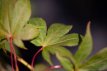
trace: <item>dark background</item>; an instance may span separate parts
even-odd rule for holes
[[[107,31],[106,33],[107,29],[107,2],[104,0],[31,0],[32,8],[32,17],[41,17],[46,20],[47,24],[49,25],[55,22],[60,22],[66,24],[72,24],[74,26],[72,31],[70,32],[75,32],[83,34],[85,33],[85,28],[87,24],[87,23],[90,19],[91,23],[91,30],[94,41],[94,49],[93,53],[94,53],[100,49],[100,48],[105,47],[107,46],[107,40],[106,35],[107,37]]]

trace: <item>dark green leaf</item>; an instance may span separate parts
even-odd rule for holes
[[[77,60],[78,64],[80,64],[88,57],[92,50],[92,39],[90,31],[90,21],[87,26],[87,28],[85,36],[84,36],[80,45],[75,55],[75,59]]]

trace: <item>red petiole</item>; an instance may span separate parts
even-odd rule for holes
[[[37,56],[43,49],[43,47],[39,49],[34,55],[32,59],[31,66],[34,67],[34,63],[36,58],[37,58]]]
[[[13,37],[10,35],[11,36],[7,37],[8,43],[9,41],[10,49],[10,55],[12,68],[12,71],[15,71],[14,68],[14,62],[15,62],[16,71],[19,71],[18,68],[17,59],[15,51],[13,44]],[[12,57],[12,53],[13,55],[14,57]],[[12,59],[14,58],[14,60]]]

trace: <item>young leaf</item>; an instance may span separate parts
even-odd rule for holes
[[[73,65],[72,65],[70,60],[66,58],[61,56],[57,53],[56,56],[60,62],[62,66],[63,66],[66,71],[73,71]]]
[[[28,49],[23,45],[25,44],[21,41],[23,40],[18,39],[14,39],[13,41],[15,45],[19,47],[19,48],[26,49]]]
[[[31,41],[34,45],[39,46],[47,47],[48,46],[54,45],[67,46],[73,46],[77,45],[79,41],[79,37],[78,34],[70,34],[66,35],[70,30],[72,27],[71,25],[66,25],[58,23],[52,24],[49,28],[47,32],[46,31],[46,27],[45,26],[47,25],[44,25],[44,21],[40,19],[41,20],[37,19],[37,23],[35,18],[34,20],[33,18],[32,23],[36,23],[34,24],[38,23],[43,24],[44,27],[40,29],[41,31],[40,30],[40,35],[35,39]],[[40,27],[42,27],[41,25]]]
[[[47,28],[46,23],[42,18],[35,18],[33,19],[32,19],[28,22],[31,24],[32,24],[36,25],[39,29],[39,36],[35,39],[31,41],[31,42],[37,46],[42,46],[43,43],[45,39],[46,35]]]
[[[16,0],[14,4],[14,7],[12,12],[11,15],[10,20],[11,18],[11,31],[14,35],[17,31],[20,31],[16,29],[22,29],[29,19],[31,15],[31,11],[30,0]]]
[[[58,39],[59,41],[59,38],[63,36],[67,33],[69,32],[72,27],[73,26],[68,25],[70,26],[67,25],[56,23],[54,24],[53,24],[49,27],[46,38],[43,44],[44,48],[46,46],[53,45]]]
[[[90,22],[88,22],[88,23],[85,36],[84,36],[80,45],[75,55],[75,59],[77,60],[78,64],[80,64],[88,57],[92,50],[92,39],[90,31]]]
[[[65,35],[58,40],[54,45],[56,44],[57,45],[58,44],[62,46],[74,46],[78,45],[79,41],[79,35],[74,33],[73,34],[69,34]]]
[[[48,49],[46,47],[44,50],[43,48],[42,54],[43,58],[51,65],[53,65],[53,63],[51,61],[51,57]]]
[[[65,69],[70,70],[72,70],[73,66],[71,61],[72,59],[73,63],[75,63],[74,59],[71,53],[70,54],[70,50],[69,52],[66,48],[59,46],[47,46],[49,47],[45,47],[43,50],[43,56],[46,61],[50,64],[52,63],[50,57],[49,53],[50,54],[56,55],[56,56],[61,63]],[[69,64],[69,66],[66,65]],[[44,52],[45,52],[45,53],[44,54]]]
[[[39,28],[38,30],[37,26],[30,24],[26,24],[25,26],[20,33],[21,34],[19,34],[21,39],[24,40],[29,40],[34,38],[38,36],[39,32]]]
[[[10,34],[13,40],[13,43],[19,47],[20,45],[20,47],[25,49],[24,45],[22,41],[23,40],[29,40],[34,38],[37,37],[39,31],[37,27],[36,29],[36,26],[27,23],[30,17],[31,13],[31,11],[30,0],[0,0],[0,37],[4,36],[6,38],[10,38]]]
[[[81,68],[86,69],[88,69],[88,71],[102,71],[106,69],[107,69],[107,48],[104,48],[101,50],[90,59],[88,60],[90,61],[88,61],[84,64],[81,66]]]
[[[8,15],[9,11],[8,12],[9,6],[8,8],[9,4],[9,1],[7,0],[0,0],[0,25],[1,23],[0,27],[2,24],[3,29],[4,27],[5,32],[8,32],[9,34],[10,30],[9,17]]]

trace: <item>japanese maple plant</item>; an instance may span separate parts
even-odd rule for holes
[[[80,34],[76,33],[66,34],[72,29],[72,25],[65,25],[61,23],[54,23],[47,29],[46,21],[41,18],[30,18],[31,14],[31,9],[30,0],[0,0],[0,50],[2,50],[6,52],[9,52],[8,56],[10,56],[11,67],[12,71],[20,71],[20,69],[17,62],[19,61],[20,62],[24,65],[31,71],[55,71],[59,69],[62,69],[66,71],[101,71],[107,69],[107,48],[104,48],[102,49],[94,55],[90,57],[88,56],[91,54],[93,47],[93,42],[90,30],[90,21],[88,22],[85,35]],[[22,58],[21,57],[17,51],[18,50],[17,47],[27,50],[27,48],[24,44],[23,41],[29,41],[37,47],[42,47],[36,52],[35,52],[34,56],[33,56],[31,64],[30,64],[27,62]],[[36,60],[37,55],[41,52],[42,52],[42,56],[44,59],[50,65],[40,64],[36,65],[33,63],[37,61]],[[73,46],[78,46],[78,48],[74,55],[72,52],[68,50],[65,46],[70,47],[70,48]],[[51,55],[55,55],[60,64],[55,66],[51,59]]]

